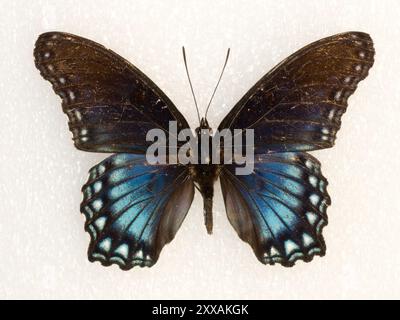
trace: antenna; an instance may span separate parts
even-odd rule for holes
[[[215,94],[221,80],[226,66],[228,61],[230,52],[230,48],[228,48],[228,49],[224,65],[222,69],[221,73],[216,86],[211,97],[206,109],[205,116],[205,118],[207,118],[207,114],[210,106]]]
[[[182,50],[185,67],[187,75],[191,90],[195,105],[197,112],[198,119],[199,121],[199,125],[201,122],[200,115],[196,98],[193,88],[189,73],[188,69],[186,56],[185,52],[185,48],[183,47],[182,46]]]

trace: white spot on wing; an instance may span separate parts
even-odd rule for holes
[[[329,129],[325,127],[323,128],[322,128],[321,132],[324,134],[329,134]]]
[[[104,165],[102,164],[100,165],[98,165],[97,168],[97,174],[100,175],[104,173],[106,169]]]
[[[342,91],[340,90],[336,92],[335,97],[334,96],[335,101],[340,101],[340,100],[342,96]]]
[[[100,191],[102,187],[102,182],[100,181],[96,181],[93,185],[93,189],[95,193],[96,191],[96,193]]]
[[[74,101],[76,97],[74,92],[70,90],[68,92],[69,97],[71,101]]]
[[[318,233],[320,232],[322,228],[325,223],[325,221],[321,219],[318,224],[316,228],[317,233]]]
[[[306,215],[307,219],[311,225],[314,225],[317,219],[317,214],[316,214],[312,212],[307,212]]]
[[[303,243],[305,247],[307,247],[313,244],[314,242],[313,238],[309,235],[310,234],[305,233],[303,235]]]
[[[94,240],[96,240],[97,236],[97,233],[95,229],[92,225],[89,225],[88,227],[91,233]]]
[[[285,247],[286,254],[289,255],[293,252],[299,250],[299,248],[297,244],[291,240],[287,240],[284,245]]]
[[[270,250],[270,256],[272,257],[276,256],[280,256],[279,252],[275,249],[276,248],[272,246]]]
[[[85,206],[84,208],[84,212],[87,219],[90,218],[94,217],[93,216],[93,212],[89,206]]]
[[[313,168],[313,164],[312,161],[307,159],[305,163],[305,164],[308,169],[312,169]]]
[[[76,110],[75,113],[75,118],[79,121],[83,120],[82,119],[82,116],[80,112]]]
[[[80,133],[80,135],[84,136],[87,135],[88,131],[87,129],[82,129]]]
[[[311,175],[310,177],[309,175],[309,181],[312,186],[315,187],[317,186],[318,180],[316,176]]]
[[[96,227],[97,227],[99,231],[102,231],[105,225],[107,218],[103,216],[103,217],[98,218],[94,223]]]
[[[315,206],[318,205],[320,198],[317,194],[314,194],[310,195],[309,199],[311,203]]]
[[[92,202],[92,207],[95,211],[99,211],[103,206],[103,201],[101,199],[97,199]]]
[[[133,258],[136,259],[144,260],[143,259],[143,252],[142,250],[138,250],[135,254]]]
[[[129,248],[127,244],[123,244],[119,246],[115,251],[115,253],[119,254],[121,256],[126,259],[128,258]]]
[[[109,238],[106,238],[100,242],[98,246],[102,251],[107,252],[110,250],[111,246],[111,238],[107,237]]]

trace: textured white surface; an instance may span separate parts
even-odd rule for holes
[[[400,251],[399,169],[400,63],[400,2],[394,1],[155,1],[1,1],[0,27],[0,148],[0,298],[237,298],[400,298]],[[210,113],[211,125],[216,126],[239,98],[267,71],[286,56],[312,41],[344,31],[357,30],[370,33],[375,42],[376,62],[367,78],[352,97],[334,148],[313,153],[321,160],[323,172],[328,179],[332,205],[328,210],[330,221],[324,232],[328,250],[324,258],[317,257],[310,263],[298,262],[294,268],[264,266],[257,261],[249,246],[241,241],[227,221],[219,186],[215,200],[215,228],[213,236],[208,236],[203,225],[200,196],[196,195],[193,205],[175,240],[164,249],[157,264],[151,269],[136,268],[124,273],[115,266],[109,268],[87,262],[86,253],[89,237],[83,230],[84,217],[80,215],[81,185],[86,181],[88,169],[106,155],[85,153],[74,149],[59,99],[34,67],[32,53],[34,42],[40,33],[54,30],[64,31],[84,36],[106,45],[132,62],[155,81],[175,103],[193,126],[197,122],[181,58],[181,44],[186,46],[193,81],[200,105],[204,108],[217,79],[227,48],[232,47],[231,59]]]

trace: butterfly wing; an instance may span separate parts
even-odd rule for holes
[[[314,150],[332,147],[341,123],[341,116],[346,111],[348,98],[356,89],[358,83],[365,78],[374,61],[374,50],[372,40],[368,34],[357,32],[349,32],[332,36],[313,43],[296,52],[278,65],[255,84],[235,106],[224,119],[220,125],[219,130],[226,128],[235,129],[254,128],[255,143],[255,153],[298,151]]]
[[[292,266],[298,258],[308,262],[316,255],[324,256],[325,252],[325,244],[322,235],[322,229],[327,223],[326,207],[330,204],[330,199],[326,189],[327,181],[321,173],[319,161],[306,153],[275,153],[273,154],[259,156],[254,168],[254,172],[249,175],[235,175],[235,165],[227,165],[223,166],[220,176],[222,190],[228,219],[242,240],[249,243],[257,257],[263,264],[270,264],[279,263],[285,266]]]
[[[69,119],[69,127],[73,135],[73,139],[76,147],[81,150],[99,152],[116,152],[145,153],[149,143],[145,141],[148,129],[159,128],[168,132],[169,121],[176,120],[179,129],[188,128],[188,123],[170,100],[152,81],[133,65],[112,51],[90,40],[70,34],[57,32],[41,34],[36,43],[34,51],[35,63],[44,78],[52,83],[54,91],[62,98],[62,106]]]
[[[157,260],[164,245],[173,239],[188,211],[192,202],[194,194],[194,185],[186,166],[176,165],[169,165],[161,166],[147,164],[143,155],[125,154],[116,154],[106,159],[90,170],[88,182],[83,186],[84,199],[81,205],[81,210],[85,215],[87,220],[85,226],[91,237],[91,241],[88,252],[89,261],[99,261],[104,265],[117,264],[123,269],[129,269],[136,265],[143,266],[152,266]]]

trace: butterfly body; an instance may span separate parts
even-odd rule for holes
[[[213,135],[206,119],[201,119],[199,128],[195,130],[198,137],[203,136],[209,143],[209,157],[199,163],[150,164],[145,157],[150,144],[145,135],[153,128],[160,129],[167,134],[167,146],[173,138],[169,131],[171,121],[177,124],[178,130],[190,128],[188,123],[170,99],[140,70],[114,52],[95,42],[75,35],[59,32],[48,32],[39,36],[34,49],[35,64],[44,78],[50,81],[55,92],[61,97],[63,110],[67,115],[75,146],[84,151],[114,153],[89,170],[88,182],[82,187],[83,197],[80,210],[86,217],[85,229],[91,237],[88,253],[89,261],[99,261],[105,266],[116,264],[125,270],[138,266],[152,266],[158,259],[162,248],[174,238],[190,207],[197,187],[203,197],[205,222],[208,233],[212,231],[212,208],[215,183],[219,177],[228,220],[240,238],[251,246],[258,260],[265,264],[280,264],[290,268],[298,260],[311,261],[315,255],[324,256],[326,248],[321,231],[328,221],[326,210],[331,202],[327,190],[327,179],[322,175],[320,162],[307,152],[332,147],[347,107],[347,99],[356,89],[359,82],[365,78],[374,61],[374,51],[372,39],[368,34],[360,32],[347,32],[331,36],[309,44],[284,60],[258,81],[238,102],[219,125],[218,130],[254,129],[254,170],[246,175],[236,175],[237,163],[216,162],[211,148]],[[172,149],[178,150],[184,143],[179,142]],[[200,143],[197,150],[201,160],[202,151]],[[220,154],[231,146],[223,145]]]
[[[200,122],[200,126],[195,130],[197,136],[198,146],[197,154],[198,156],[198,164],[191,167],[191,174],[196,187],[200,192],[203,198],[203,210],[205,223],[207,231],[210,235],[212,233],[213,219],[212,209],[214,193],[214,185],[218,177],[220,170],[218,164],[213,164],[214,162],[212,158],[213,154],[212,150],[213,140],[212,131],[206,119],[202,118]],[[201,143],[202,139],[207,139],[209,148],[207,153],[209,157],[204,157],[202,162],[202,145]],[[206,137],[202,137],[203,134]]]

